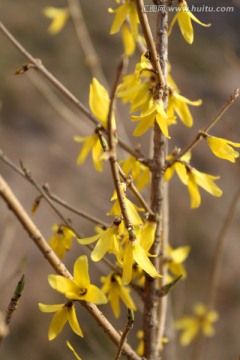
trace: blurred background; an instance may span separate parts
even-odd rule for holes
[[[53,191],[73,205],[106,221],[110,219],[105,215],[112,206],[110,202],[113,189],[108,163],[104,165],[104,173],[98,173],[93,169],[91,156],[81,168],[75,164],[81,145],[72,140],[75,135],[88,136],[94,129],[90,122],[50,86],[50,88],[69,109],[72,113],[65,115],[65,106],[58,113],[43,96],[47,82],[32,71],[20,76],[13,75],[15,71],[27,62],[1,33],[0,35],[0,101],[2,105],[0,116],[0,147],[11,160],[18,165],[21,159],[30,171],[33,177],[39,184],[48,183]],[[116,349],[83,309],[78,309],[78,318],[85,336],[82,340],[73,334],[67,324],[59,337],[50,343],[46,337],[52,315],[41,313],[38,309],[38,302],[49,304],[62,303],[62,296],[49,288],[47,276],[52,270],[4,203],[0,201],[0,311],[4,312],[9,303],[16,285],[23,272],[26,276],[26,286],[18,309],[14,315],[10,325],[10,333],[1,346],[0,359],[7,360],[73,359],[72,355],[65,345],[65,339],[69,340],[83,359],[113,359]],[[218,1],[217,6],[233,6],[235,11],[216,13],[203,11],[195,14],[201,21],[213,24],[209,29],[194,23],[195,41],[191,46],[184,41],[176,25],[170,37],[169,56],[173,76],[183,95],[192,100],[203,99],[203,106],[190,108],[195,120],[192,129],[185,128],[179,121],[171,130],[170,152],[176,146],[183,148],[191,141],[197,132],[213,118],[240,83],[240,1]],[[171,341],[166,347],[166,359],[177,360],[193,359],[192,348],[182,349],[175,340],[177,336],[170,328],[172,319],[191,312],[193,303],[206,300],[206,292],[217,237],[239,184],[239,161],[234,165],[226,161],[215,158],[205,144],[201,143],[193,152],[192,164],[200,171],[221,176],[218,184],[223,191],[222,198],[214,198],[202,190],[202,205],[197,209],[191,211],[187,190],[175,176],[170,185],[170,239],[172,246],[191,245],[191,252],[186,264],[188,278],[177,286],[171,296],[167,335]],[[45,66],[84,104],[88,107],[89,86],[92,76],[83,53],[79,47],[71,20],[57,36],[50,36],[47,30],[50,22],[43,14],[43,8],[47,6],[66,7],[66,1],[58,0],[35,2],[28,0],[2,0],[0,7],[1,20],[34,57],[41,59]],[[216,307],[221,317],[216,324],[216,336],[207,342],[204,359],[237,360],[240,355],[239,340],[240,309],[239,232],[239,204],[227,235]],[[95,1],[80,0],[84,16],[105,76],[104,85],[112,84],[122,50],[120,34],[109,36],[109,30],[114,16],[107,11],[108,7],[116,8],[117,4],[111,0]],[[30,215],[37,193],[34,188],[1,161],[0,171]],[[239,100],[232,107],[212,131],[214,135],[240,142]],[[33,219],[46,238],[50,238],[52,225],[60,221],[43,201]],[[140,139],[130,137],[135,125],[130,123],[127,115],[128,105],[122,106],[119,100],[118,105],[118,122],[121,122],[120,135],[130,145],[137,147]],[[86,236],[94,235],[94,226],[89,222],[62,209],[63,214],[71,219],[78,232]],[[110,308],[101,306],[101,310],[119,330],[123,330],[126,319],[126,309],[122,308],[121,320],[114,320]],[[87,250],[74,243],[72,251],[66,255],[64,262],[70,270],[77,256],[83,254]],[[100,287],[99,274],[104,275],[108,269],[99,263],[91,267],[91,277]],[[141,314],[137,312],[135,326],[129,337],[132,346],[137,347],[136,333],[141,323]],[[212,0],[206,2],[193,0],[188,2],[197,6],[206,5],[216,7],[216,2]],[[150,145],[144,135],[141,150],[148,156]],[[140,54],[136,53],[130,60],[129,72],[139,58]],[[149,16],[154,32],[156,15],[150,12]],[[119,158],[126,158],[127,154],[120,151]],[[148,188],[143,193],[148,200]]]

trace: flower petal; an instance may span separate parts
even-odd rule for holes
[[[55,313],[51,321],[48,333],[48,337],[49,341],[50,341],[57,337],[61,332],[63,328],[67,321],[67,309],[66,307],[56,313]]]
[[[64,308],[64,304],[57,304],[49,305],[40,303],[38,304],[40,311],[45,312],[56,312]]]
[[[83,334],[77,319],[76,314],[75,307],[73,304],[68,310],[67,317],[68,315],[68,321],[73,331],[78,335],[82,337],[83,337]]]
[[[48,281],[51,287],[55,290],[61,293],[65,294],[69,292],[74,292],[78,290],[78,286],[75,284],[73,280],[63,277],[65,276],[57,275],[49,275],[48,277]]]
[[[90,284],[90,280],[88,270],[88,260],[86,255],[82,255],[84,256],[80,256],[75,262],[74,265],[73,276],[74,274],[74,279],[81,289],[83,289],[88,288],[88,287]]]
[[[90,284],[87,290],[87,292],[84,296],[83,299],[88,302],[91,302],[95,304],[104,304],[108,302],[108,301],[105,295],[102,290],[101,290],[97,287],[94,285]]]

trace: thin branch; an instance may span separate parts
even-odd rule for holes
[[[235,102],[239,96],[239,89],[236,89],[217,114],[204,129],[199,131],[197,135],[194,139],[186,148],[181,151],[171,160],[167,162],[166,167],[172,166],[178,160],[189,151],[192,151],[201,141],[204,138],[201,133],[210,131],[217,123],[222,117],[225,113]]]
[[[107,121],[108,131],[109,158],[114,184],[116,191],[124,222],[126,229],[130,231],[134,229],[130,219],[127,208],[125,203],[124,194],[121,188],[121,182],[118,165],[117,161],[116,146],[117,139],[116,138],[116,130],[113,123],[113,109],[114,103],[116,96],[117,89],[120,79],[122,75],[124,64],[124,60],[122,60],[118,68],[116,76],[112,90],[110,96],[110,102]]]
[[[138,15],[142,29],[147,45],[148,50],[149,50],[151,55],[150,60],[152,62],[153,68],[156,72],[160,86],[160,88],[164,89],[166,85],[166,82],[165,77],[162,70],[159,62],[159,58],[153,38],[151,29],[148,20],[146,13],[143,11],[144,7],[144,1],[142,0],[135,0],[138,13]]]
[[[118,167],[120,175],[123,179],[127,185],[128,187],[139,201],[144,208],[149,214],[150,216],[154,217],[155,215],[143,197],[134,184],[133,179],[125,174],[119,164],[118,163]]]
[[[128,310],[128,316],[126,326],[124,332],[122,334],[121,339],[118,350],[116,355],[115,360],[119,360],[123,350],[123,346],[126,341],[127,337],[127,336],[131,330],[133,326],[134,320],[134,314],[133,310],[129,309]]]
[[[168,204],[167,206],[168,198],[166,188],[164,181],[164,169],[167,150],[167,140],[161,131],[156,121],[154,125],[153,144],[153,153],[151,169],[152,173],[151,190],[151,208],[153,212],[157,214],[155,238],[149,253],[157,254],[156,258],[151,259],[154,265],[163,277],[159,280],[146,277],[144,297],[145,296],[143,321],[144,339],[144,355],[148,360],[159,358],[159,344],[164,334],[167,305],[167,296],[158,299],[155,294],[160,287],[165,285],[167,268],[162,259],[165,255],[168,242],[168,229],[164,227],[168,225]],[[162,91],[160,91],[158,96],[162,98],[165,110],[167,108],[168,94],[166,90],[167,79],[166,81],[168,54],[168,37],[167,33],[168,27],[168,15],[167,11],[157,13],[157,34],[156,47],[153,41],[149,42],[152,37],[150,27],[146,27],[147,14],[141,11],[144,5],[142,0],[136,0],[138,7],[138,11],[141,23],[148,47],[151,53],[151,60],[157,72]],[[167,9],[167,3],[164,8]]]
[[[109,226],[107,223],[105,223],[101,220],[83,211],[78,209],[71,205],[67,202],[59,197],[55,194],[50,191],[50,188],[48,184],[44,184],[43,187],[44,192],[47,194],[50,199],[67,209],[76,214],[96,224],[96,225],[100,225],[106,228]]]
[[[0,29],[4,35],[8,38],[13,45],[25,58],[29,60],[33,68],[39,71],[51,84],[59,91],[79,110],[96,126],[99,125],[98,119],[91,113],[89,109],[84,106],[61,82],[55,78],[53,74],[49,72],[40,60],[33,57],[17,40],[7,29],[0,21]],[[137,158],[141,157],[138,152],[131,149],[124,141],[119,139],[119,145],[127,152]]]
[[[72,275],[50,247],[45,239],[41,233],[37,228],[20,203],[10,188],[0,174],[0,195],[3,199],[8,207],[12,211],[37,247],[44,256],[54,270],[60,275],[64,276],[68,278],[73,279]],[[119,346],[121,340],[121,336],[119,334],[107,319],[103,315],[95,304],[82,301],[80,303],[90,314],[103,329],[114,343]],[[123,351],[130,359],[135,360],[142,360],[126,342],[123,346]]]

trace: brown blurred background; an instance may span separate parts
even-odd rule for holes
[[[48,103],[31,81],[31,74],[17,76],[13,73],[26,61],[0,33],[0,100],[2,104],[0,115],[0,147],[11,160],[18,164],[20,158],[31,171],[35,180],[40,184],[49,183],[52,190],[74,205],[107,221],[106,213],[111,207],[110,199],[113,191],[108,164],[105,164],[103,174],[93,171],[91,157],[81,168],[75,165],[80,146],[72,140],[75,135],[90,135],[94,129],[84,116],[70,107],[77,117],[80,131],[74,130]],[[61,335],[51,343],[47,341],[47,332],[52,316],[39,312],[37,304],[41,302],[48,304],[62,302],[63,298],[52,290],[47,283],[47,276],[52,270],[3,202],[0,200],[0,311],[4,312],[9,302],[15,287],[22,273],[26,273],[26,286],[20,305],[10,324],[10,333],[1,346],[0,359],[6,360],[25,359],[38,360],[73,359],[65,344],[68,338],[83,359],[112,359],[115,349],[109,340],[99,329],[82,308],[77,313],[86,339],[80,339],[72,333],[67,324]],[[187,129],[180,123],[171,129],[170,151],[176,146],[183,147],[188,144],[198,130],[204,127],[220,109],[231,94],[240,85],[240,46],[239,42],[240,22],[240,0],[232,1],[218,1],[217,6],[234,6],[234,13],[194,13],[201,21],[212,24],[211,28],[204,28],[194,23],[195,41],[191,46],[184,41],[176,26],[170,38],[169,56],[172,67],[172,74],[183,94],[192,100],[203,99],[203,106],[191,109],[195,120],[193,128]],[[205,144],[200,144],[194,151],[192,163],[201,171],[222,176],[218,184],[223,189],[223,197],[216,199],[201,190],[202,204],[199,209],[190,210],[187,190],[175,177],[170,184],[170,237],[173,247],[190,244],[191,252],[187,261],[188,279],[177,286],[171,298],[171,306],[176,317],[191,310],[192,304],[204,300],[210,272],[216,237],[225,218],[230,203],[239,184],[239,161],[234,165],[226,161],[215,158]],[[45,6],[67,6],[64,0],[35,2],[26,0],[2,0],[0,7],[1,20],[34,57],[40,58],[48,69],[60,80],[88,107],[89,85],[92,77],[76,39],[71,21],[69,21],[62,32],[55,36],[50,36],[47,31],[49,22],[41,12]],[[216,336],[208,343],[204,358],[222,360],[231,359],[236,360],[240,354],[239,339],[240,309],[239,232],[239,206],[227,235],[216,308],[221,317],[216,325]],[[122,50],[120,35],[108,36],[113,16],[107,13],[108,7],[116,7],[115,1],[80,1],[95,48],[100,58],[108,82],[112,84],[115,72]],[[29,213],[37,193],[30,185],[0,161],[1,172]],[[211,134],[227,138],[240,142],[239,101],[227,113]],[[50,238],[52,225],[60,220],[43,202],[33,219],[46,238]],[[179,348],[174,342],[173,331],[166,330],[171,341],[166,347],[166,360],[192,359],[192,350]],[[139,139],[131,139],[130,135],[135,125],[129,122],[127,115],[128,106],[123,107],[118,103],[119,121],[124,124],[121,134],[129,144],[138,145]],[[86,236],[94,233],[94,225],[63,210],[64,215],[71,218],[78,231]],[[72,251],[66,255],[65,262],[70,270],[76,257],[86,250],[75,243]],[[106,268],[98,264],[91,268],[91,276],[99,286],[99,273],[104,274]],[[137,312],[135,327],[130,336],[133,346],[137,345],[136,334],[137,326],[141,324],[141,314]],[[123,307],[121,319],[112,321],[121,331],[126,321],[126,311]],[[202,1],[189,1],[189,4],[216,6],[216,2],[212,0],[206,4]],[[144,136],[143,151],[148,156],[148,143]],[[112,312],[105,306],[101,310],[112,319]],[[130,69],[139,58],[138,54],[131,59]],[[149,14],[150,19],[154,30],[155,14]],[[68,106],[67,101],[60,95],[60,99]],[[126,154],[120,152],[120,157],[125,158]],[[148,190],[143,193],[148,197]]]

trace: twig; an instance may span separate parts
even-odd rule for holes
[[[146,41],[148,50],[149,50],[151,55],[150,58],[151,63],[152,61],[153,68],[156,72],[160,86],[160,88],[164,89],[166,84],[165,76],[164,75],[162,70],[160,66],[159,59],[156,48],[151,31],[146,13],[142,11],[144,7],[144,1],[142,0],[135,0],[139,18],[144,36],[144,37]]]
[[[127,185],[128,187],[139,201],[144,208],[149,214],[150,216],[155,217],[155,215],[143,197],[134,184],[133,179],[127,176],[126,175],[123,171],[119,164],[118,163],[118,167],[120,175],[123,179]]]
[[[17,309],[19,302],[20,298],[21,298],[25,283],[25,275],[22,275],[21,279],[20,280],[17,285],[10,303],[7,308],[5,320],[7,325],[9,325],[10,322],[14,311]]]
[[[51,72],[49,72],[40,60],[33,57],[17,40],[7,29],[0,21],[0,29],[2,32],[10,41],[19,52],[27,59],[28,59],[35,69],[39,71],[55,88],[59,91],[79,110],[96,126],[99,125],[99,121],[90,111],[58,80],[54,76]],[[141,157],[138,152],[131,149],[124,141],[119,139],[119,144],[127,153],[131,154],[137,158]]]
[[[107,121],[108,134],[109,154],[109,158],[112,174],[117,195],[122,214],[124,221],[125,226],[128,231],[133,231],[133,226],[130,219],[127,208],[125,203],[124,194],[121,188],[121,183],[118,165],[117,163],[116,144],[117,139],[116,138],[116,130],[113,126],[113,120],[112,118],[114,102],[115,101],[117,88],[121,77],[124,65],[124,61],[122,60],[117,71],[115,80],[110,96],[110,102]]]
[[[119,360],[123,349],[123,346],[126,340],[128,334],[132,328],[133,327],[134,319],[134,314],[133,310],[129,309],[128,310],[128,315],[127,320],[126,327],[123,333],[122,334],[121,339],[118,350],[116,355],[115,360]]]
[[[65,208],[78,215],[96,224],[96,225],[100,225],[107,229],[108,225],[108,224],[103,222],[103,221],[74,207],[67,202],[56,195],[50,191],[50,188],[48,184],[44,184],[43,187],[44,192],[48,195],[49,198]]]
[[[181,151],[171,160],[167,162],[166,167],[166,168],[173,165],[178,160],[189,151],[192,151],[199,143],[203,138],[202,134],[201,133],[210,131],[217,123],[222,117],[227,110],[232,106],[239,96],[239,89],[236,89],[221,109],[217,114],[204,129],[199,131],[197,135],[194,139],[186,148]]]
[[[9,208],[14,214],[27,232],[40,251],[55,271],[60,275],[64,276],[68,278],[73,279],[72,275],[50,247],[45,239],[41,233],[37,228],[20,203],[14,194],[0,174],[0,195],[3,199]],[[121,338],[119,334],[110,323],[99,310],[98,307],[94,304],[81,301],[80,303],[90,314],[103,329],[107,334],[112,341],[118,346],[121,340]],[[135,360],[142,360],[126,342],[123,346],[123,351],[130,359]]]

